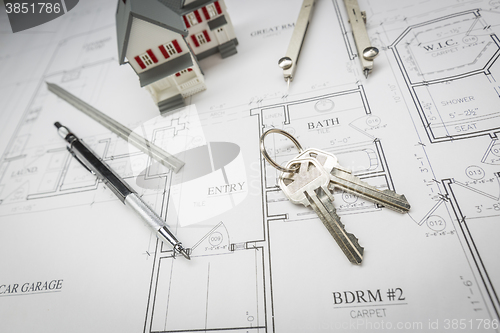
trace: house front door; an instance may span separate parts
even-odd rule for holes
[[[215,34],[219,45],[226,43],[229,39],[228,35],[224,28],[225,27],[220,27],[215,30]]]

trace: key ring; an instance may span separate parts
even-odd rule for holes
[[[274,167],[279,170],[283,172],[293,173],[296,172],[299,167],[291,168],[286,168],[281,166],[271,159],[266,150],[264,144],[264,140],[267,135],[273,133],[277,133],[283,135],[292,141],[300,153],[302,153],[303,149],[299,142],[289,133],[280,129],[274,128],[263,133],[260,139],[260,149],[262,154],[267,161]]]

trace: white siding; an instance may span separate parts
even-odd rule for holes
[[[156,66],[173,59],[177,56],[187,52],[188,48],[181,35],[161,27],[142,20],[141,19],[133,18],[129,41],[126,54],[128,60],[137,73],[143,72],[154,67],[147,67],[146,69],[142,69],[135,60],[135,56],[145,53],[148,49],[152,50],[159,62],[153,65]],[[167,59],[165,59],[158,47],[163,44],[170,42],[175,39],[178,43],[182,50],[182,52]]]
[[[198,11],[202,19],[202,22],[188,28],[189,36],[186,38],[188,43],[190,44],[195,54],[198,54],[218,46],[219,44],[215,32],[210,30],[208,25],[208,21],[203,13],[202,7]],[[235,37],[234,29],[229,16],[227,12],[226,6],[223,0],[219,0],[218,2],[221,8],[222,13],[213,18],[214,19],[219,16],[224,15],[226,19],[227,23],[223,27],[226,32],[228,36],[228,40],[234,39]],[[192,40],[191,36],[201,34],[205,29],[210,37],[211,41],[204,44],[200,44],[197,48]]]
[[[228,35],[229,39],[233,39],[236,38],[236,37],[231,19],[226,7],[224,0],[219,0],[219,2],[222,12],[225,16],[227,23],[224,27]]]

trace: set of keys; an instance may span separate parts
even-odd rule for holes
[[[360,246],[357,238],[351,233],[347,232],[339,217],[333,204],[334,198],[331,191],[337,188],[401,213],[409,212],[410,206],[404,195],[398,194],[390,190],[380,190],[364,182],[340,165],[335,155],[318,149],[310,148],[304,151],[296,139],[288,133],[279,129],[270,129],[260,137],[260,148],[263,155],[272,166],[281,171],[279,179],[279,186],[287,198],[293,203],[311,206],[351,263],[356,264],[361,264],[363,257],[364,248]],[[271,159],[266,150],[264,144],[265,137],[272,133],[282,134],[293,142],[299,151],[299,155],[292,159],[283,167]]]

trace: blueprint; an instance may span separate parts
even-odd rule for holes
[[[288,90],[277,62],[285,54],[301,4],[301,0],[247,1],[225,0],[239,42],[237,55],[224,59],[217,55],[201,60],[207,90],[187,99],[189,106],[163,117],[129,65],[118,65],[114,18],[116,1],[83,0],[69,13],[43,25],[12,35],[5,12],[0,12],[0,332],[327,332],[331,331],[500,332],[500,267],[498,263],[500,222],[500,0],[389,1],[359,0],[360,8],[366,11],[369,37],[380,52],[369,78],[363,76],[343,0],[316,0],[294,81]],[[408,214],[400,214],[336,189],[334,204],[347,230],[355,235],[364,249],[363,265],[351,265],[311,208],[290,203],[278,187],[279,171],[265,161],[259,150],[259,137],[269,128],[281,128],[294,136],[304,148],[318,148],[336,155],[340,164],[371,185],[403,194],[412,206]],[[159,214],[191,254],[191,261],[176,257],[109,189],[72,158],[53,125],[56,120],[69,127],[112,167]],[[186,162],[181,172],[174,174],[47,90],[45,82],[55,83]],[[267,151],[282,166],[298,154],[292,143],[280,135],[266,137]]]

